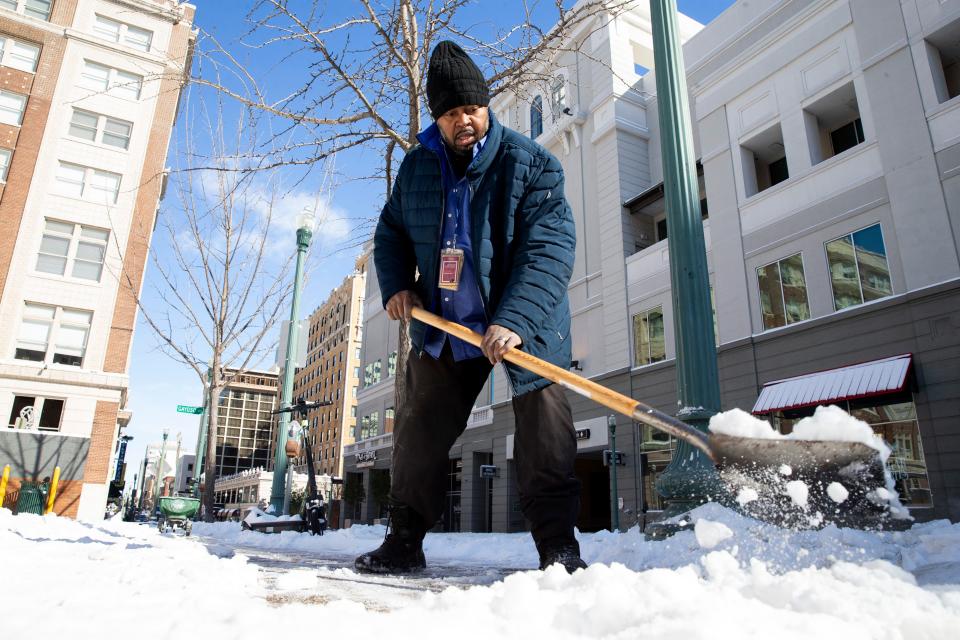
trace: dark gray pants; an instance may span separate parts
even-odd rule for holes
[[[449,449],[464,430],[475,401],[493,367],[483,357],[456,362],[447,343],[439,360],[425,353],[420,357],[412,350],[407,362],[405,406],[398,408],[394,430],[391,499],[412,507],[431,526],[442,515],[449,472]],[[513,398],[516,429],[514,452],[522,511],[531,524],[531,532],[537,546],[573,540],[573,531],[579,510],[580,482],[573,473],[577,447],[570,407],[562,388],[552,385]]]

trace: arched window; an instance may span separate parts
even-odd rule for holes
[[[543,133],[543,108],[542,99],[539,95],[534,98],[530,108],[530,121],[531,125],[530,132],[530,136],[533,140]]]

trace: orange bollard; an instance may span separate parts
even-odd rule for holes
[[[50,486],[48,498],[46,507],[43,514],[47,514],[51,512],[53,508],[58,486],[61,470],[59,466],[57,466],[54,471],[53,477]]]
[[[10,465],[6,464],[3,469],[2,478],[0,478],[0,508],[2,508],[4,502],[6,490],[10,473]]]

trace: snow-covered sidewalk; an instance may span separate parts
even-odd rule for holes
[[[5,588],[0,603],[2,637],[120,638],[218,637],[263,639],[282,634],[408,638],[578,638],[583,637],[668,638],[952,638],[960,627],[960,526],[943,521],[918,525],[905,532],[871,533],[828,527],[820,531],[792,532],[765,525],[710,503],[695,511],[696,528],[662,542],[646,542],[637,531],[580,535],[583,554],[591,567],[570,577],[558,567],[543,572],[532,570],[536,555],[528,534],[428,534],[426,541],[428,564],[474,567],[490,576],[489,585],[429,590],[409,589],[404,597],[390,597],[376,581],[366,581],[346,568],[317,568],[318,558],[337,558],[339,566],[349,566],[349,558],[380,543],[383,527],[356,527],[317,537],[289,532],[278,535],[241,532],[238,523],[196,524],[193,539],[160,534],[153,528],[124,522],[81,523],[49,516],[15,516],[0,508],[0,570]],[[270,577],[243,550],[312,558],[308,568],[276,568]],[[491,569],[524,569],[502,578]]]

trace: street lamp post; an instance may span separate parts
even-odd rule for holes
[[[676,337],[676,363],[679,410],[677,417],[706,432],[709,420],[720,408],[719,380],[706,255],[684,64],[678,34],[676,0],[650,0],[650,4],[666,210],[669,230],[668,239],[674,324]],[[719,496],[722,491],[714,466],[702,452],[685,442],[679,442],[670,464],[657,481],[657,490],[668,502],[667,517],[681,513],[711,497]],[[654,526],[649,535],[656,537],[669,534],[668,528]]]
[[[161,492],[160,485],[162,481],[162,471],[165,454],[167,440],[169,435],[169,428],[165,428],[163,431],[163,440],[160,454],[157,465],[154,492],[154,503],[151,510],[155,513],[157,509]]]
[[[297,242],[297,254],[294,285],[284,364],[284,373],[281,391],[281,409],[291,407],[292,397],[298,329],[299,308],[303,274],[303,266],[313,233],[314,211],[306,211],[298,217]],[[277,432],[275,459],[271,492],[271,505],[275,514],[283,513],[287,461],[284,446],[288,428],[290,412],[280,413],[279,426]]]

